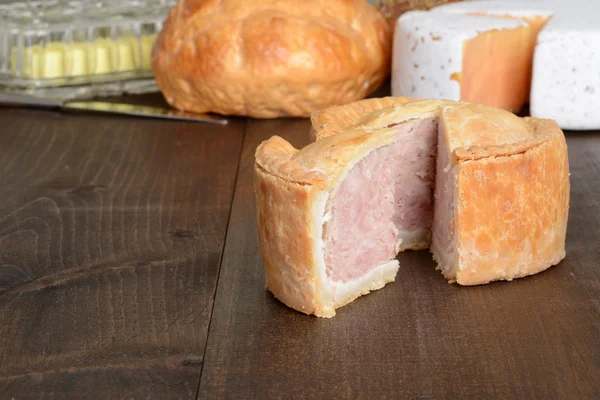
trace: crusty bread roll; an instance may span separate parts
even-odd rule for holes
[[[261,144],[256,151],[255,180],[260,244],[266,270],[267,287],[279,300],[298,311],[323,317],[335,316],[335,309],[394,280],[398,269],[397,252],[407,248],[416,249],[429,247],[443,274],[449,281],[464,285],[476,285],[534,274],[560,262],[565,256],[565,242],[569,203],[569,166],[564,134],[553,120],[520,118],[506,111],[484,106],[441,100],[381,99],[381,109],[372,109],[377,100],[323,110],[312,119],[337,127],[331,131],[319,124],[313,125],[315,141],[299,151],[277,136]],[[356,109],[371,109],[361,116]]]
[[[389,73],[391,38],[390,29],[383,17],[365,0],[251,0],[180,0],[170,13],[153,49],[152,68],[159,87],[169,103],[179,109],[195,112],[209,112],[265,118],[288,116],[308,117],[312,111],[339,104],[345,104],[363,98],[378,88]]]

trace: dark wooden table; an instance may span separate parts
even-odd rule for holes
[[[466,398],[600,399],[600,132],[568,132],[572,190],[566,259],[559,265],[533,277],[478,287],[449,286],[436,270],[428,252],[407,252],[399,256],[401,268],[396,282],[339,310],[334,320],[309,317],[286,308],[266,292],[257,238],[251,170],[255,146],[275,133],[300,146],[307,144],[309,120],[297,119],[261,121],[239,119],[225,127],[210,125],[97,115],[5,108],[0,109],[0,399],[180,398],[185,399],[341,398],[410,399]],[[155,95],[143,101],[159,102]]]

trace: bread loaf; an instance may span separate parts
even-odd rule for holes
[[[252,0],[180,0],[170,13],[154,47],[152,61],[152,69],[157,82],[168,103],[179,109],[202,113],[207,112],[263,118],[272,118],[286,116],[308,117],[312,111],[361,99],[378,88],[389,73],[391,41],[390,28],[382,16],[365,0]]]

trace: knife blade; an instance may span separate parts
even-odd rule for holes
[[[22,105],[43,108],[49,108],[67,110],[84,111],[115,114],[151,118],[168,119],[210,123],[222,125],[226,125],[229,121],[225,118],[217,115],[192,113],[170,108],[162,107],[136,105],[128,103],[115,103],[99,101],[61,101],[60,99],[44,98],[4,92],[0,92],[0,105]]]
[[[214,123],[224,125],[228,124],[228,120],[220,116],[205,114],[197,114],[169,108],[162,107],[146,106],[123,103],[113,103],[98,101],[74,101],[62,103],[62,108],[72,110],[82,110],[96,112],[104,112],[108,113],[143,117],[167,119]]]

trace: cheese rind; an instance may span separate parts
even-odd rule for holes
[[[446,5],[432,9],[431,13],[450,15],[482,15],[523,20],[529,24],[531,33],[530,57],[531,59],[530,112],[533,117],[552,118],[564,129],[600,129],[600,115],[597,111],[600,107],[600,31],[598,23],[600,19],[600,2],[593,0],[533,0],[526,2],[511,0],[496,1],[492,0],[483,0]]]
[[[526,2],[519,0],[504,0],[500,1],[494,0],[479,0],[439,6],[431,10],[431,12],[451,14],[483,14],[491,16],[504,16],[509,15],[518,18],[529,18],[538,16],[549,17],[553,17],[555,8],[552,3],[546,0],[529,0]]]
[[[490,83],[490,75],[497,75],[496,85],[502,85],[508,79],[520,85],[526,75],[518,66],[524,62],[518,58],[502,61],[495,53],[490,57],[486,54],[480,54],[480,41],[486,41],[502,48],[509,46],[518,48],[517,55],[525,54],[523,38],[528,37],[527,26],[523,21],[461,15],[450,15],[416,11],[407,13],[398,19],[395,32],[392,71],[392,95],[413,97],[446,99],[458,101],[467,99],[472,102],[482,102],[487,105],[513,109],[515,105],[510,92],[508,98],[502,96],[494,98],[488,96],[486,91],[478,89]],[[479,75],[472,73],[482,64],[486,64],[484,73]],[[506,40],[509,45],[498,45]]]
[[[532,116],[542,118],[553,118],[563,129],[570,129],[579,130],[600,128],[600,96],[600,30],[587,30],[583,25],[581,30],[575,28],[567,29],[560,20],[552,19],[539,35],[534,57],[530,112]]]

